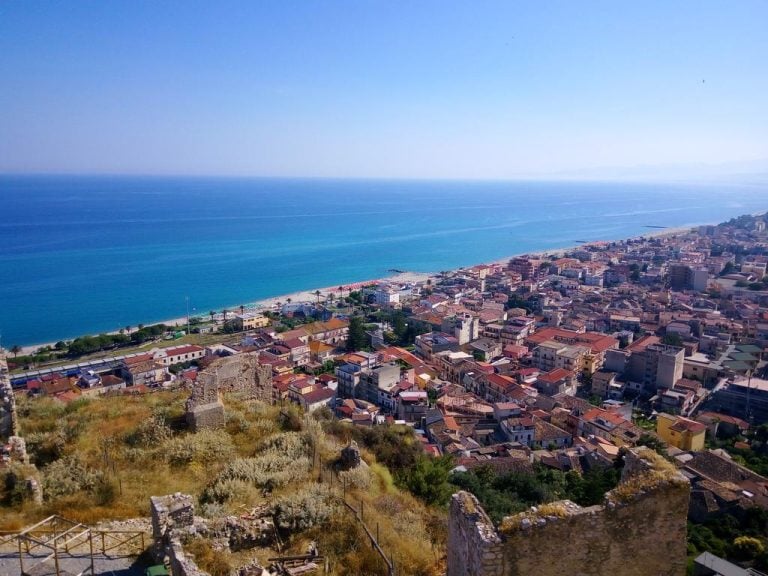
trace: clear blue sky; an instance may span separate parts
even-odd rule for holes
[[[0,5],[0,172],[274,175],[284,176],[497,178],[554,174],[614,166],[743,163],[768,158],[768,2],[764,1],[487,1],[303,1],[185,2],[4,0]]]

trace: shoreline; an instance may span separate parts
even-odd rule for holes
[[[632,236],[616,240],[595,240],[584,243],[544,250],[521,252],[498,259],[469,265],[452,269],[457,270],[483,264],[504,264],[513,258],[526,255],[536,257],[555,255],[561,255],[576,248],[600,242],[618,242],[645,238],[669,236],[689,232],[697,226],[717,224],[696,224],[688,226],[671,227],[660,229],[649,228],[649,233]],[[275,309],[278,303],[285,303],[289,298],[293,303],[306,302],[314,302],[317,298],[315,292],[319,290],[321,299],[332,293],[338,294],[338,285],[299,291],[254,301],[244,305],[246,312],[257,312]],[[414,272],[400,272],[388,276],[341,285],[346,290],[359,288],[365,285],[380,282],[392,282],[411,283],[425,282],[429,279],[437,277],[440,273]],[[144,326],[149,326],[163,324],[180,328],[186,328],[187,317],[183,316],[149,323]],[[54,347],[57,342],[49,342],[22,346],[19,354],[24,355],[32,354],[41,347]],[[238,306],[226,306],[222,308],[234,313],[240,311]],[[120,329],[99,333],[111,335],[120,333]],[[197,313],[189,317],[205,317],[209,315]],[[128,334],[134,332],[139,328],[134,328]],[[99,334],[87,334],[94,337]],[[217,316],[222,313],[217,310]]]

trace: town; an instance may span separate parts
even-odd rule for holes
[[[0,358],[3,398],[0,437],[4,442],[2,457],[6,465],[25,451],[11,425],[10,397],[52,397],[65,404],[100,395],[141,395],[163,390],[193,390],[187,421],[193,430],[216,426],[216,415],[207,408],[217,400],[202,393],[196,405],[195,389],[202,390],[225,360],[237,358],[255,370],[266,397],[274,406],[299,406],[304,414],[326,411],[338,420],[362,428],[408,426],[428,456],[450,459],[453,475],[527,473],[547,469],[584,476],[612,468],[630,451],[643,447],[661,452],[690,484],[687,518],[698,527],[724,519],[768,521],[768,334],[768,217],[742,216],[726,223],[619,241],[581,243],[578,247],[444,272],[418,282],[383,281],[324,292],[305,302],[284,301],[272,309],[214,312],[169,330],[182,341],[162,340],[165,331],[134,348],[78,358],[63,354],[56,365],[31,366],[9,354]],[[697,574],[755,574],[768,568],[763,541],[746,532],[726,547],[712,546],[712,530],[688,530],[688,552]],[[505,518],[482,493],[474,494],[496,523]],[[463,574],[449,564],[448,574]]]

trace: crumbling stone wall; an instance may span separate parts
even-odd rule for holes
[[[453,495],[450,506],[448,544],[447,548],[448,576],[503,576],[503,543],[492,522],[480,505],[474,495],[463,491]]]
[[[194,524],[194,508],[192,496],[179,493],[171,495],[150,497],[150,502],[153,533],[153,541],[152,554],[155,561],[162,564],[167,556],[171,567],[171,573],[175,576],[208,576],[208,574],[197,567],[193,559],[184,552],[181,537],[185,530],[191,528]]]
[[[186,406],[186,418],[189,426],[194,431],[205,428],[221,428],[225,423],[224,407],[220,399],[220,393],[236,392],[242,394],[248,399],[260,400],[269,404],[272,400],[272,375],[271,366],[260,364],[256,356],[251,354],[242,354],[218,359],[198,374]]]
[[[603,505],[584,508],[567,501],[551,503],[505,519],[499,532],[495,529],[473,494],[462,492],[454,495],[450,506],[447,576],[522,576],[533,574],[548,576],[575,574],[586,576],[683,576],[686,569],[686,522],[690,489],[686,478],[673,469],[660,472],[650,465],[644,449],[627,454],[627,465],[620,486],[607,494]]]
[[[9,375],[8,367],[5,353],[0,348],[0,441],[5,441],[14,436],[18,436],[18,422],[16,410],[15,399]]]

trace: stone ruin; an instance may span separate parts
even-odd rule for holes
[[[271,365],[261,365],[254,354],[241,354],[218,359],[199,373],[192,387],[192,393],[186,404],[186,420],[191,430],[195,431],[206,428],[216,428],[223,427],[226,419],[223,405],[219,394],[234,392],[243,394],[246,399],[259,400],[268,403],[272,403],[272,374]]]
[[[504,519],[499,530],[495,527],[474,495],[463,491],[453,495],[449,513],[447,576],[506,576],[578,574],[584,576],[683,576],[686,572],[686,529],[690,484],[670,463],[658,462],[660,457],[648,449],[632,449],[625,455],[625,465],[619,486],[605,495],[604,504],[583,508],[568,500],[543,505]]]
[[[5,353],[0,349],[0,441],[5,441],[11,437],[18,436],[18,422],[15,399],[10,379]]]
[[[172,495],[150,497],[153,536],[152,555],[155,562],[161,564],[168,560],[171,572],[175,576],[209,576],[198,567],[193,559],[185,554],[182,542],[182,536],[195,526],[193,496],[177,493]]]
[[[0,445],[3,449],[3,458],[8,460],[10,464],[17,463],[25,465],[12,473],[18,476],[15,481],[24,483],[28,497],[36,504],[41,504],[43,498],[41,485],[36,477],[36,469],[29,464],[29,459],[24,438],[19,435],[19,426],[16,405],[16,401],[10,378],[5,352],[0,348]]]
[[[362,461],[360,450],[355,440],[352,440],[346,447],[341,450],[339,462],[339,468],[343,470],[349,470],[360,466]]]
[[[184,542],[186,538],[194,537],[208,539],[214,548],[235,551],[274,544],[276,534],[276,529],[268,506],[257,507],[239,516],[229,516],[213,520],[208,520],[194,516],[193,498],[189,495],[178,493],[170,495],[150,497],[153,537],[152,556],[156,563],[169,563],[173,576],[207,576],[197,565],[193,558],[184,552]],[[268,574],[257,562],[254,561],[238,570],[245,576]]]

